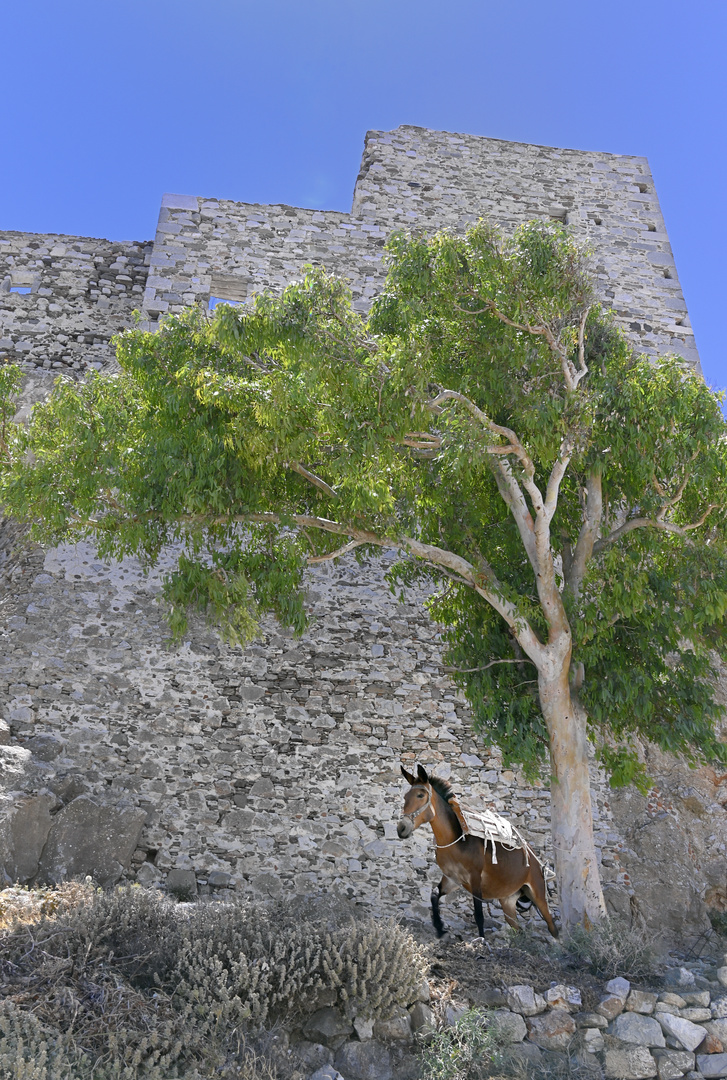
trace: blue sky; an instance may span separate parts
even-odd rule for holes
[[[651,165],[708,382],[723,389],[727,384],[723,310],[727,293],[725,78],[727,7],[719,0],[599,0],[269,0],[27,0],[3,5],[0,33],[4,91],[0,124],[0,228],[130,239],[152,238],[162,191],[348,210],[366,129],[389,129],[403,123],[548,145],[647,155]]]

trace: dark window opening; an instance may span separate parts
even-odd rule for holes
[[[648,231],[651,232],[655,232],[657,231],[656,226],[655,224],[651,223],[648,226]]]
[[[673,278],[672,277],[671,269],[668,268],[664,269],[663,274],[664,278],[669,279]]]
[[[640,193],[647,193],[648,188],[646,184],[644,183],[637,183],[637,187],[638,187]]]

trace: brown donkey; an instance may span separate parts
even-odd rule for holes
[[[419,764],[417,778],[401,767],[401,771],[411,788],[405,795],[403,811],[397,825],[398,836],[402,839],[411,836],[414,830],[427,823],[431,824],[436,844],[436,861],[444,875],[431,897],[432,921],[439,938],[445,932],[439,908],[441,898],[461,886],[473,895],[475,918],[480,936],[484,936],[483,901],[498,900],[509,925],[518,928],[516,904],[521,893],[533,902],[544,919],[553,938],[559,936],[547,903],[547,892],[542,866],[530,847],[510,849],[499,843],[493,861],[493,842],[465,833],[460,822],[460,818],[451,805],[455,800],[453,791],[448,782],[431,776]]]

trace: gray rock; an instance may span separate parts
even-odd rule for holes
[[[162,876],[160,870],[149,861],[145,861],[139,868],[136,874],[136,880],[138,884],[148,887],[155,884],[160,881]]]
[[[593,1028],[603,1030],[608,1027],[608,1022],[606,1018],[598,1013],[579,1013],[574,1017],[578,1028],[589,1029]]]
[[[518,984],[505,988],[505,994],[508,1007],[513,1012],[526,1016],[533,1016],[545,1011],[547,1006],[544,998],[535,992],[532,986]]]
[[[668,1013],[659,1013],[656,1017],[664,1032],[678,1040],[687,1051],[694,1051],[704,1039],[706,1033],[706,1029],[690,1021]]]
[[[337,1071],[333,1065],[327,1065],[318,1069],[315,1073],[311,1074],[310,1080],[345,1080],[341,1073]]]
[[[113,805],[81,794],[68,804],[54,817],[39,864],[40,880],[55,883],[75,877],[89,875],[104,886],[115,883],[129,865],[146,818],[145,810],[132,806]]]
[[[30,750],[34,758],[47,763],[56,759],[62,752],[65,746],[65,742],[52,734],[41,734],[32,737],[25,742],[25,747]]]
[[[452,1003],[446,1006],[444,1017],[444,1026],[451,1027],[455,1026],[459,1019],[468,1011],[468,1007],[463,1004]]]
[[[605,1041],[601,1031],[596,1028],[585,1028],[582,1033],[582,1042],[585,1050],[590,1053],[597,1053],[602,1051],[605,1046]]]
[[[727,1076],[727,1053],[721,1053],[719,1054],[709,1054],[697,1055],[696,1063],[698,1071],[706,1078],[718,1078]]]
[[[576,1031],[576,1024],[570,1013],[564,1009],[555,1009],[542,1015],[531,1017],[528,1023],[528,1037],[531,1042],[545,1050],[563,1050],[567,1049]]]
[[[412,1031],[420,1035],[424,1035],[435,1030],[436,1026],[433,1011],[426,1003],[419,1001],[410,1010],[409,1014],[411,1027]]]
[[[662,1080],[662,1071],[670,1073],[669,1080],[674,1080],[675,1074],[682,1075],[694,1068],[695,1062],[695,1055],[689,1052],[667,1049],[655,1051],[654,1055],[657,1061],[657,1066],[659,1073],[660,1080]],[[667,1080],[665,1076],[663,1080]]]
[[[684,1075],[684,1071],[666,1057],[657,1058],[657,1070],[658,1080],[677,1080]]]
[[[666,1004],[676,1010],[678,1010],[686,1006],[687,1003],[685,998],[678,994],[671,992],[663,992],[658,997],[658,1002]]]
[[[704,1029],[719,1040],[725,1045],[727,1045],[727,1018],[719,1018],[704,1022]]]
[[[317,1010],[304,1024],[303,1031],[307,1039],[315,1043],[321,1043],[336,1051],[353,1033],[353,1027],[351,1023],[344,1019],[340,1012],[332,1007],[326,1007]]]
[[[334,1064],[347,1080],[393,1080],[394,1076],[390,1052],[386,1048],[372,1039],[366,1042],[347,1042],[338,1051],[334,1060]]]
[[[374,1022],[371,1018],[355,1017],[353,1020],[353,1027],[356,1034],[360,1041],[364,1041],[373,1037],[373,1032]]]
[[[636,990],[631,990],[625,1004],[625,1010],[647,1015],[653,1014],[657,1001],[656,995],[652,993]]]
[[[624,978],[618,977],[606,982],[605,989],[607,993],[620,998],[625,1003],[628,997],[630,989],[630,982]]]
[[[13,797],[5,796],[0,798],[0,878],[3,872],[9,881],[24,884],[37,877],[41,855],[53,822],[51,812],[57,804],[57,798],[48,792],[33,796],[16,793]]]
[[[694,975],[689,969],[682,967],[668,969],[664,977],[665,984],[670,987],[689,989],[695,986],[695,979]]]
[[[609,1021],[613,1020],[624,1010],[624,999],[618,996],[609,994],[608,996],[604,997],[596,1008],[596,1012],[604,1017]]]
[[[605,1076],[611,1080],[646,1080],[657,1075],[656,1061],[647,1048],[635,1045],[607,1049],[605,1055]]]
[[[0,745],[9,745],[11,741],[11,731],[9,725],[6,720],[0,718]]]
[[[536,1045],[527,1041],[522,1043],[509,1046],[502,1051],[500,1057],[500,1062],[505,1076],[511,1075],[518,1076],[532,1068],[538,1066],[543,1060],[543,1051]]]
[[[505,1009],[498,1009],[491,1014],[489,1027],[498,1043],[504,1045],[510,1045],[522,1042],[527,1034],[527,1026],[522,1016]]]
[[[727,966],[723,966],[718,969],[716,973],[719,982],[721,986],[727,988]]]
[[[727,1019],[727,997],[721,997],[712,1002],[711,1008],[712,1019]]]
[[[399,1040],[410,1040],[412,1036],[409,1013],[399,1006],[391,1017],[376,1020],[373,1029],[373,1037],[384,1042]]]
[[[328,1065],[332,1065],[334,1056],[333,1052],[326,1046],[308,1041],[302,1041],[292,1047],[295,1060],[305,1070],[311,1072]]]
[[[650,1047],[666,1047],[664,1034],[658,1021],[651,1017],[635,1012],[624,1012],[617,1017],[612,1026],[612,1034],[623,1042]]]
[[[547,1004],[549,1008],[564,1008],[571,1012],[575,1012],[580,1010],[582,1004],[581,993],[579,989],[562,984],[558,984],[547,991],[546,998]]]
[[[698,991],[684,991],[682,995],[687,1006],[706,1007],[710,1005],[711,996],[709,990],[700,990]]]
[[[680,1011],[680,1016],[693,1022],[698,1023],[711,1020],[712,1016],[711,1009],[696,1006],[686,1007]]]
[[[197,887],[196,876],[193,870],[174,868],[167,875],[165,883],[167,892],[177,896],[181,899],[185,900],[190,899],[197,895]]]

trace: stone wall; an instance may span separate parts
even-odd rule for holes
[[[89,368],[102,369],[114,360],[110,344],[111,336],[131,325],[132,310],[141,307],[152,246],[151,242],[120,243],[81,237],[12,232],[0,232],[0,355],[21,363],[28,373],[42,372],[80,374]]]
[[[415,593],[404,606],[395,602],[383,582],[384,562],[359,565],[351,559],[310,572],[311,627],[299,642],[267,623],[262,640],[244,650],[227,647],[203,625],[194,625],[184,646],[170,649],[159,601],[159,570],[145,576],[134,559],[108,567],[85,544],[44,552],[24,547],[22,535],[7,524],[0,543],[0,570],[8,587],[0,609],[0,866],[7,880],[34,881],[88,873],[105,882],[125,878],[195,892],[234,889],[265,895],[293,895],[335,889],[376,910],[426,918],[430,886],[437,876],[427,829],[403,844],[394,838],[403,789],[398,762],[421,762],[452,778],[463,795],[482,800],[509,816],[547,856],[549,845],[549,791],[502,767],[498,754],[473,738],[468,710],[442,670],[437,634]],[[362,311],[383,282],[382,246],[392,228],[460,228],[485,212],[508,228],[536,216],[555,217],[592,242],[602,291],[642,349],[672,348],[699,365],[646,160],[538,147],[403,128],[368,135],[351,214],[165,196],[154,245],[0,233],[2,348],[29,372],[24,409],[44,396],[55,373],[109,367],[109,337],[127,324],[142,295],[148,319],[217,297],[242,301],[265,286],[280,289],[310,261],[347,276]],[[659,785],[648,801],[627,792],[616,797],[593,771],[597,841],[610,908],[627,916],[638,905],[656,930],[665,907],[682,914],[682,931],[697,934],[707,927],[705,901],[727,909],[727,816],[721,778],[701,769],[688,777],[659,762]],[[468,903],[447,902],[453,926],[470,926]]]
[[[197,302],[206,307],[211,295],[240,302],[265,288],[279,289],[297,276],[306,263],[318,263],[350,280],[358,306],[364,311],[384,279],[383,248],[387,234],[398,229],[433,231],[445,227],[460,231],[483,215],[509,230],[522,223],[541,218],[561,221],[593,250],[594,270],[602,299],[613,310],[638,349],[648,354],[676,352],[699,369],[699,358],[649,166],[645,158],[575,150],[563,150],[403,126],[391,132],[368,132],[351,215],[289,207],[239,203],[184,195],[166,195],[163,199],[144,301],[150,320]]]

